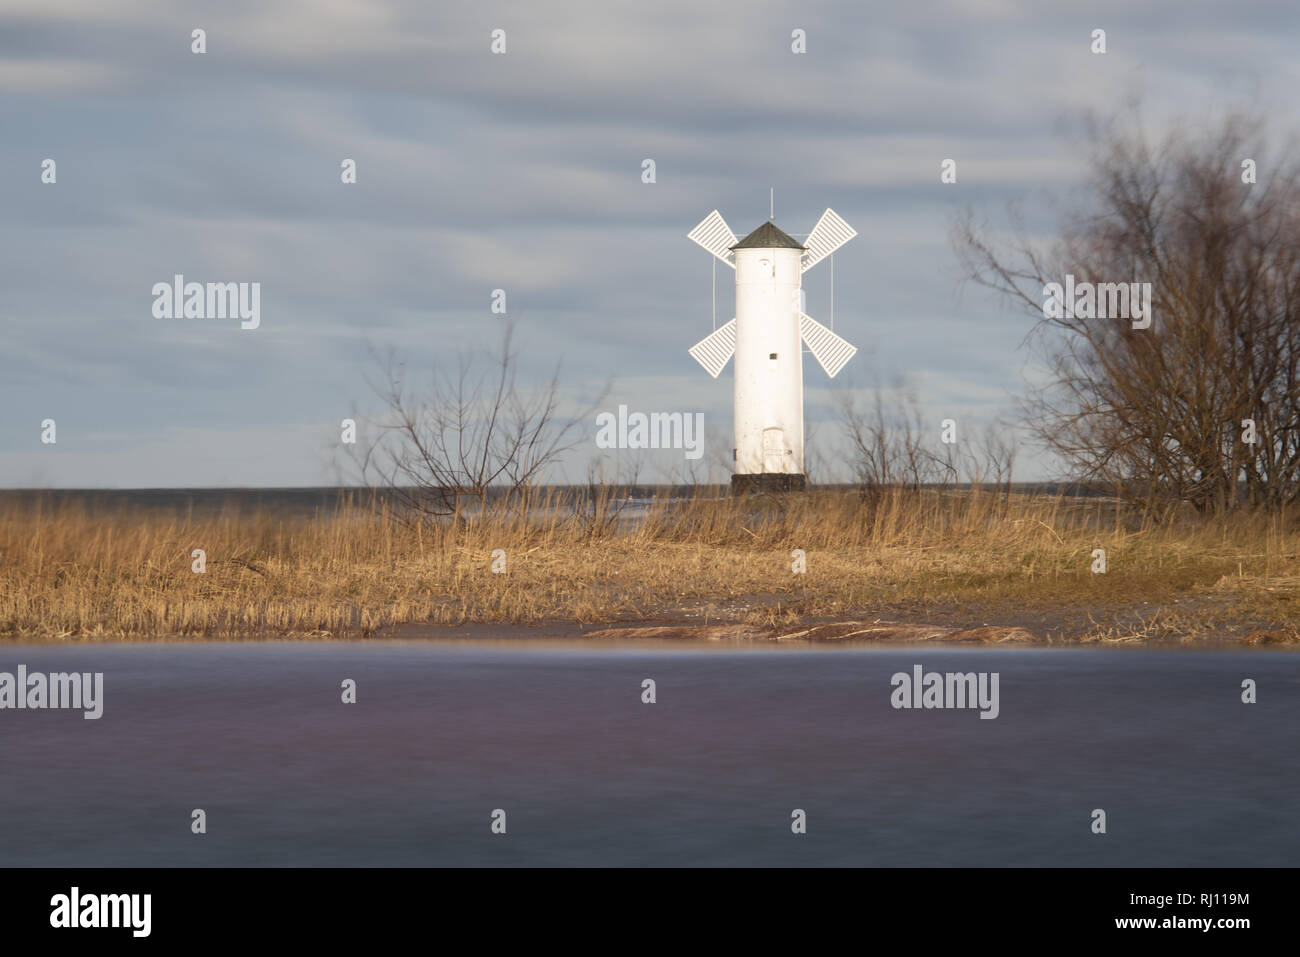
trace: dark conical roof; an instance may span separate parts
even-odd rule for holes
[[[755,248],[789,248],[804,249],[805,247],[769,221],[764,223],[730,249]]]

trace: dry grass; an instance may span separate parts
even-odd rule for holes
[[[353,505],[314,516],[288,517],[230,509],[206,518],[146,508],[96,511],[79,504],[9,503],[0,508],[0,636],[12,639],[221,638],[368,636],[395,624],[683,619],[787,626],[802,620],[890,616],[945,618],[967,623],[1033,621],[1035,634],[1105,640],[1228,634],[1300,639],[1300,530],[1291,518],[1264,515],[1156,527],[1131,523],[1109,503],[1034,496],[899,491],[872,508],[851,493],[822,492],[782,499],[723,499],[657,505],[629,521],[596,521],[555,497],[523,517],[491,514],[460,522],[405,524],[387,510]],[[806,551],[807,574],[791,573],[791,550]],[[1090,572],[1096,547],[1107,550],[1107,574]],[[494,549],[506,551],[507,573],[489,571]],[[206,550],[206,574],[191,571],[191,552]]]

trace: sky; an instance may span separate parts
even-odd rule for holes
[[[504,321],[515,323],[522,383],[545,380],[557,365],[565,409],[579,409],[608,389],[598,409],[703,413],[710,456],[731,445],[731,366],[714,381],[685,351],[712,330],[712,258],[685,234],[715,207],[741,236],[766,220],[772,188],[777,225],[804,234],[830,206],[859,231],[834,257],[834,330],[861,350],[834,381],[804,356],[808,432],[828,469],[841,466],[834,393],[868,388],[875,376],[908,383],[936,432],[951,417],[962,435],[1012,414],[1033,360],[1022,344],[1032,322],[1007,303],[962,280],[948,225],[963,208],[1002,229],[1009,202],[1019,205],[1031,235],[1049,237],[1084,180],[1076,129],[1087,110],[1109,115],[1136,95],[1154,135],[1242,104],[1264,111],[1276,130],[1293,130],[1300,77],[1300,6],[1270,0],[1047,3],[952,0],[912,4],[847,2],[435,3],[401,0],[0,0],[0,487],[310,486],[348,481],[340,420],[375,413],[375,357],[393,351],[413,381],[497,344]],[[155,317],[153,286],[179,274],[194,282],[260,282],[260,324]],[[615,453],[597,448],[592,417],[551,479],[583,482],[590,462],[619,465]],[[808,313],[829,325],[831,272],[824,263],[807,275]],[[1056,466],[1024,440],[1016,477],[1049,478]],[[682,451],[649,454],[640,478],[673,477]],[[731,317],[731,270],[718,266],[719,321]],[[493,289],[506,290],[506,317],[491,311]],[[955,159],[957,182],[940,182],[940,163]],[[1091,53],[1093,30],[1105,29],[1107,53]],[[341,182],[343,160],[356,161],[356,183]],[[194,29],[205,30],[206,53],[192,53]],[[792,52],[792,31],[805,31],[806,53]],[[505,54],[491,52],[493,30],[504,30]],[[41,182],[44,160],[55,160],[55,183]],[[644,160],[654,159],[654,183],[643,182]],[[41,441],[52,418],[56,442]]]

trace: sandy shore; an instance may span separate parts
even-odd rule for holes
[[[1083,639],[1044,635],[1018,625],[955,626],[875,619],[826,621],[777,628],[740,623],[705,624],[682,621],[668,621],[583,624],[572,622],[549,622],[539,625],[479,623],[458,626],[402,625],[374,634],[373,638],[432,639],[574,639],[608,641],[696,641],[726,643],[744,642],[876,643],[925,643],[994,645],[1170,644],[1169,639],[1150,639],[1132,636],[1103,639]],[[1260,630],[1246,634],[1190,639],[1180,643],[1201,646],[1231,646],[1298,645],[1284,634]]]

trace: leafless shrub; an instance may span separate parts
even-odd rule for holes
[[[558,363],[548,380],[534,389],[521,389],[516,380],[518,353],[513,343],[513,324],[506,323],[498,352],[488,357],[461,354],[454,369],[434,368],[422,388],[409,385],[409,372],[391,351],[381,363],[381,375],[369,383],[385,410],[369,422],[370,439],[354,458],[363,483],[384,490],[406,515],[463,517],[466,504],[472,503],[480,516],[493,507],[508,510],[527,509],[548,468],[582,439],[582,429],[605,394],[570,417],[561,413]]]
[[[925,485],[949,483],[955,478],[950,450],[933,451],[927,442],[921,409],[915,392],[898,383],[887,391],[878,379],[865,397],[860,390],[844,389],[834,394],[840,425],[848,447],[848,459],[855,483],[864,499],[876,504],[889,488],[919,489]]]

